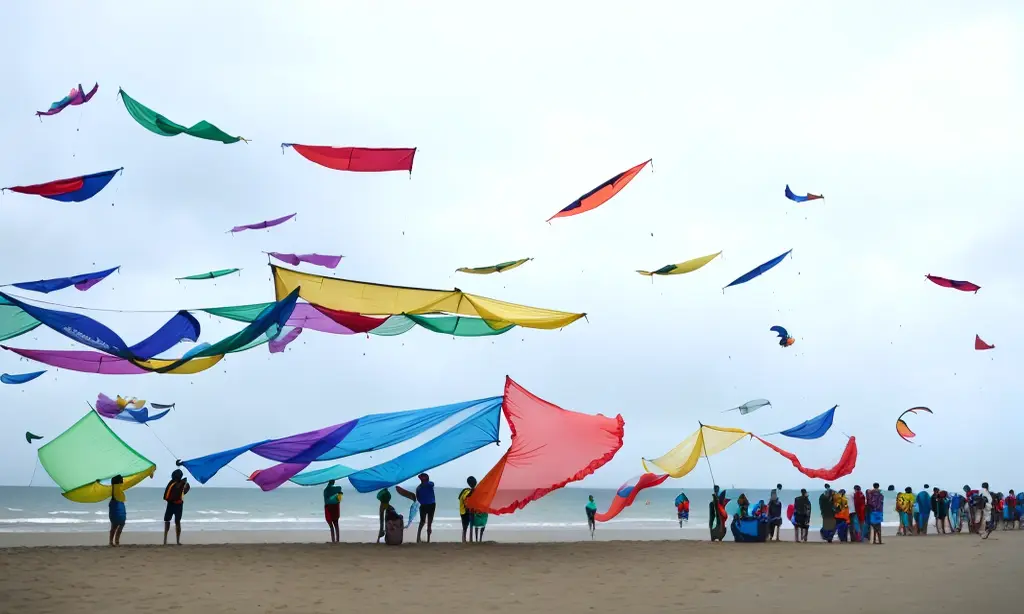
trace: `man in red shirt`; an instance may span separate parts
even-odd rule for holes
[[[859,485],[855,485],[854,490],[854,514],[851,519],[854,529],[855,541],[863,541],[865,532],[869,530],[866,520],[866,498]]]

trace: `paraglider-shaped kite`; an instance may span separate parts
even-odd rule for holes
[[[934,413],[928,407],[915,407],[907,410],[902,413],[897,420],[896,427],[897,432],[900,437],[909,443],[914,443],[910,440],[917,435],[909,428],[903,417],[909,413],[926,412],[930,414]]]
[[[793,337],[789,335],[788,331],[783,326],[773,326],[769,330],[778,334],[779,338],[779,345],[783,347],[789,347],[796,341]]]
[[[31,444],[33,440],[38,440],[43,439],[43,436],[36,435],[30,432],[26,431],[25,438],[27,443]]]

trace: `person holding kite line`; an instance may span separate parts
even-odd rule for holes
[[[165,488],[163,498],[166,503],[164,522],[163,545],[167,545],[167,540],[170,528],[170,519],[174,517],[175,525],[176,544],[181,546],[181,519],[183,511],[183,498],[191,488],[181,469],[177,469],[172,472],[171,479]]]
[[[331,543],[336,543],[340,542],[340,530],[339,526],[340,512],[340,505],[343,495],[342,488],[336,485],[335,480],[330,480],[327,484],[323,491],[324,503],[324,514],[331,533]]]
[[[420,483],[416,489],[416,499],[420,506],[420,520],[417,533],[417,542],[421,542],[421,536],[425,524],[427,528],[427,543],[430,543],[432,531],[432,524],[436,509],[436,499],[434,489],[434,483],[430,481],[427,473],[422,473],[418,476]]]

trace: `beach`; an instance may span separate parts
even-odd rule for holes
[[[0,549],[0,610],[7,612],[247,612],[277,611],[282,612],[660,612],[751,611],[817,614],[836,607],[855,612],[913,614],[936,611],[972,611],[1014,605],[1024,596],[1024,588],[1017,582],[1024,532],[996,532],[986,541],[972,535],[887,538],[885,545],[794,543],[745,544],[692,541],[612,541],[561,543],[406,544],[398,548],[371,544],[283,543],[166,546],[126,545],[116,549],[102,546],[18,547]]]

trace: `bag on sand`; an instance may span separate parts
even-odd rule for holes
[[[405,524],[403,516],[399,514],[395,514],[387,519],[385,523],[385,543],[388,545],[401,545],[403,541]]]

